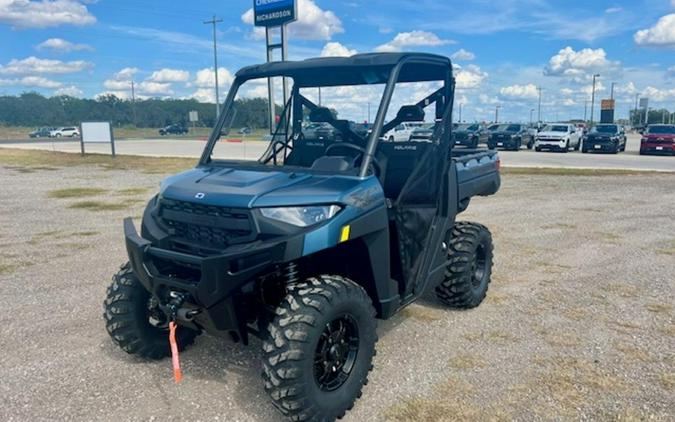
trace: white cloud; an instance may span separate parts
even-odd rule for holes
[[[675,13],[673,13],[660,18],[655,25],[647,29],[637,31],[634,35],[635,42],[639,45],[647,46],[668,47],[675,48]]]
[[[153,72],[148,79],[149,81],[161,83],[174,82],[186,82],[189,80],[190,74],[188,71],[175,69],[164,68],[160,70]]]
[[[171,88],[171,83],[162,83],[150,81],[143,81],[137,85],[137,89],[140,94],[144,94],[152,96],[165,95],[172,95],[175,93]]]
[[[616,6],[614,7],[612,7],[605,9],[605,13],[610,14],[618,13],[623,11],[624,10],[622,7]]]
[[[61,87],[62,83],[55,81],[39,76],[28,76],[18,79],[0,79],[0,86],[21,86],[35,88],[45,88],[52,89]]]
[[[297,0],[298,14],[298,20],[288,25],[289,35],[294,38],[313,40],[330,40],[334,34],[345,32],[341,21],[331,10],[323,10],[312,0]],[[253,9],[248,9],[241,17],[242,22],[252,25],[254,24],[254,16]],[[254,38],[264,38],[264,28],[259,27],[255,27],[253,34]]]
[[[675,79],[675,66],[672,66],[668,68],[666,72],[666,78],[671,78]]]
[[[17,28],[45,28],[68,24],[80,26],[94,24],[96,19],[81,2],[72,0],[40,0],[36,1],[22,0],[0,0],[0,23],[7,24]]]
[[[454,64],[453,67],[456,84],[457,89],[471,89],[478,88],[488,76],[487,72],[482,71],[479,66],[473,65],[468,65],[464,67]]]
[[[84,51],[92,51],[94,50],[90,45],[84,44],[73,43],[63,39],[59,38],[50,38],[36,46],[38,50],[52,50],[61,52]]]
[[[209,88],[213,89],[215,85],[215,72],[211,68],[206,68],[198,71],[193,84],[199,88]],[[228,87],[233,82],[234,78],[231,72],[227,68],[220,67],[218,70],[218,79],[219,87]]]
[[[74,85],[70,85],[70,86],[60,88],[54,92],[55,97],[56,96],[65,95],[73,97],[77,97],[79,98],[83,96],[83,91],[75,86]]]
[[[452,60],[461,61],[470,61],[475,59],[475,54],[462,48],[460,48],[460,49],[451,55],[450,57]]]
[[[91,63],[81,60],[65,62],[59,60],[41,59],[32,56],[21,60],[17,59],[13,59],[5,66],[0,65],[0,74],[41,74],[46,73],[57,74],[76,73],[92,67]]]
[[[357,50],[350,49],[338,42],[328,42],[323,48],[321,52],[321,57],[351,56],[357,54]]]
[[[105,89],[118,91],[125,90],[131,90],[131,80],[123,80],[109,79],[102,82]]]
[[[135,74],[139,71],[139,69],[134,67],[127,67],[122,69],[114,75],[114,79],[119,80],[131,80]]]
[[[196,92],[192,94],[191,98],[193,98],[199,102],[206,103],[215,103],[215,93],[213,89],[203,88],[199,88]]]
[[[497,97],[486,95],[488,94],[479,94],[478,98],[480,103],[486,105],[494,105],[499,104],[499,101]]]
[[[435,34],[431,32],[416,30],[415,31],[398,33],[390,42],[381,45],[375,48],[375,51],[382,52],[398,52],[408,47],[427,46],[431,46],[433,47],[456,43],[455,41],[440,38]]]
[[[499,92],[502,97],[508,99],[533,99],[538,98],[538,93],[537,86],[533,84],[521,85],[516,84],[510,86],[502,87]]]
[[[551,76],[583,77],[595,71],[614,69],[618,67],[619,63],[607,59],[605,50],[601,48],[595,49],[586,48],[577,52],[570,46],[560,50],[555,56],[550,58],[549,63],[544,69],[544,75]]]
[[[664,101],[672,99],[675,99],[675,88],[669,89],[660,89],[652,86],[648,86],[642,93],[643,96],[647,97],[651,100],[658,101]]]

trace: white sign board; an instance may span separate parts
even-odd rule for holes
[[[198,117],[198,112],[196,111],[190,111],[189,114],[189,121],[192,122],[196,122],[199,120]]]
[[[648,107],[648,103],[649,99],[647,98],[640,98],[639,102],[639,106],[641,109],[645,109]]]
[[[115,155],[114,140],[112,128],[110,122],[82,122],[80,126],[81,140],[81,150],[83,155],[85,151],[84,146],[85,143],[110,143],[113,157]]]

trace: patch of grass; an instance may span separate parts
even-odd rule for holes
[[[107,211],[116,211],[126,209],[131,205],[127,202],[121,203],[114,203],[98,201],[82,201],[71,204],[68,208],[73,209],[82,209],[96,212]]]
[[[658,327],[658,331],[667,336],[674,337],[675,337],[675,324],[671,323],[664,326],[662,326]]]
[[[639,289],[635,286],[625,283],[618,282],[610,284],[604,286],[603,289],[608,292],[624,298],[633,298],[637,297],[639,293]]]
[[[123,189],[116,191],[116,194],[124,196],[129,196],[138,195],[146,193],[149,189],[150,188],[125,188],[127,189]]]
[[[565,347],[575,347],[580,344],[580,340],[578,336],[572,333],[564,333],[557,331],[549,331],[543,336],[546,343],[556,348]]]
[[[542,226],[542,229],[553,229],[568,230],[575,229],[577,226],[574,224],[560,223],[557,223],[553,224]]]
[[[486,366],[485,361],[477,355],[464,353],[466,354],[460,354],[453,357],[449,360],[449,364],[452,368],[457,369],[473,369],[482,368]]]
[[[650,362],[654,360],[647,350],[633,345],[619,342],[615,342],[615,349],[620,352],[632,361]]]
[[[607,320],[608,326],[615,331],[626,334],[633,334],[636,330],[640,330],[643,328],[636,324],[626,321]]]
[[[495,292],[488,292],[487,297],[486,295],[485,303],[489,303],[497,305],[500,304],[507,302],[510,297],[509,295],[503,293]]]
[[[647,310],[654,313],[665,313],[667,314],[671,312],[673,308],[673,306],[669,304],[659,303],[651,303],[646,306]]]
[[[588,314],[586,310],[584,308],[578,307],[575,307],[571,308],[567,308],[562,311],[562,315],[567,318],[576,321],[580,321],[586,318]]]
[[[103,194],[107,192],[107,190],[99,188],[92,188],[79,187],[75,188],[67,188],[55,190],[48,192],[48,196],[52,198],[76,198],[94,196],[98,196]]]
[[[32,169],[42,167],[47,163],[54,167],[95,166],[111,170],[138,170],[146,173],[157,174],[163,174],[174,173],[194,167],[197,159],[191,158],[167,157],[151,157],[119,155],[114,158],[108,155],[96,154],[88,154],[82,157],[80,154],[59,152],[28,150],[5,148],[0,148],[0,164],[7,166],[19,166]]]
[[[406,318],[411,318],[417,320],[421,322],[432,322],[440,320],[443,316],[443,312],[435,309],[425,307],[418,305],[409,305],[401,311],[401,315]]]
[[[608,232],[596,232],[595,234],[598,239],[606,243],[613,244],[613,245],[620,244],[621,236],[614,233]]]
[[[470,333],[464,334],[464,338],[472,342],[483,341],[490,343],[497,343],[501,344],[517,342],[518,340],[517,338],[508,332],[503,330],[493,330],[488,332]]]
[[[567,265],[554,263],[547,261],[539,261],[534,264],[545,273],[549,273],[558,274],[563,273],[572,268],[572,267]]]
[[[665,373],[659,375],[659,381],[663,388],[669,391],[671,391],[675,390],[675,373]]]
[[[94,231],[90,231],[72,232],[72,233],[57,230],[51,231],[41,232],[33,236],[29,242],[28,240],[28,244],[33,245],[39,244],[46,240],[60,240],[74,238],[85,237],[89,237],[94,236],[100,234],[100,232]]]
[[[0,275],[7,275],[12,273],[16,270],[17,266],[13,264],[10,264],[0,263]]]
[[[500,171],[502,175],[541,175],[564,176],[607,176],[630,175],[643,175],[668,174],[671,172],[662,172],[650,170],[643,171],[639,170],[613,169],[598,169],[576,168],[560,168],[538,167],[518,167],[502,166]]]
[[[668,255],[675,255],[675,241],[674,241],[670,243],[670,246],[661,249],[657,249],[657,251],[655,251],[659,254]]]

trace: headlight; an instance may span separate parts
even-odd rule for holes
[[[301,227],[307,227],[330,219],[340,211],[341,207],[337,205],[324,205],[320,206],[290,207],[268,208],[260,208],[261,213],[264,217]]]

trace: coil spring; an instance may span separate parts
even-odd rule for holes
[[[287,286],[291,286],[296,283],[299,279],[299,272],[297,264],[294,262],[290,262],[286,267],[285,277]]]

